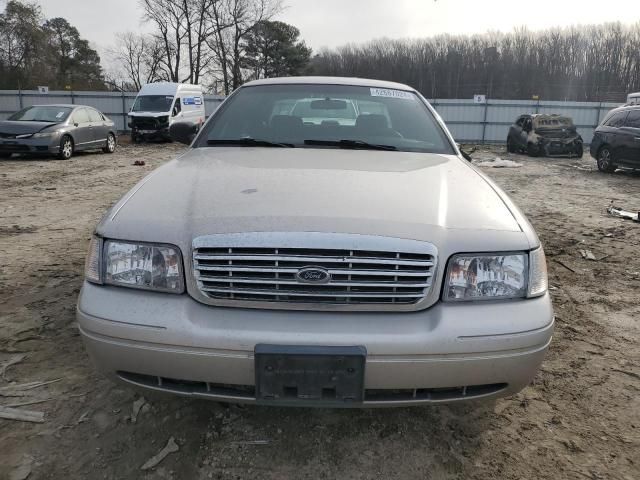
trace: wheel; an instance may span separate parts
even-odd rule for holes
[[[574,153],[577,158],[582,158],[584,153],[583,145],[581,142],[576,145],[575,153],[574,151]]]
[[[106,143],[102,150],[105,153],[111,154],[115,152],[116,146],[116,140],[115,136],[111,133],[110,132],[107,138]]]
[[[512,138],[509,136],[507,139],[507,152],[510,153],[517,153],[517,149],[513,142]]]
[[[71,158],[73,154],[74,150],[74,146],[72,138],[68,135],[64,135],[61,140],[60,145],[59,153],[58,154],[58,158],[61,159],[66,160]]]
[[[597,166],[600,171],[607,173],[612,173],[616,170],[616,166],[613,162],[613,155],[611,151],[609,146],[602,146],[598,152],[597,157]]]
[[[527,144],[527,154],[532,157],[538,157],[540,154],[540,148],[532,143]]]
[[[142,138],[136,131],[132,131],[131,136],[131,142],[135,144],[140,143],[141,143],[142,139]]]

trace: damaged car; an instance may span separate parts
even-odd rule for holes
[[[507,149],[509,153],[516,153],[525,152],[531,157],[544,156],[548,157],[557,156],[566,156],[582,158],[583,154],[583,140],[580,134],[578,133],[571,117],[555,114],[527,114],[520,116],[510,128],[507,139]]]

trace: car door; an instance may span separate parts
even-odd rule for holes
[[[526,117],[520,116],[516,121],[510,128],[510,136],[515,143],[518,147],[522,147],[521,140],[522,127]]]
[[[102,114],[96,110],[92,108],[87,108],[88,113],[90,118],[93,129],[93,142],[94,146],[100,146],[105,144],[107,138],[108,132],[108,127],[104,118]]]
[[[630,110],[623,126],[619,129],[620,133],[622,148],[621,156],[623,159],[633,163],[640,163],[640,109],[636,109],[634,110]]]
[[[626,155],[626,145],[629,141],[625,137],[626,135],[622,128],[624,125],[629,112],[626,110],[614,113],[606,122],[604,126],[606,127],[603,137],[603,143],[607,143],[610,147],[614,159],[625,159]]]
[[[518,142],[522,149],[526,149],[528,145],[528,140],[529,134],[533,128],[532,122],[532,118],[529,116],[525,116],[527,117],[523,117],[523,122],[518,137]]]
[[[74,110],[72,114],[72,133],[74,140],[74,149],[79,150],[90,148],[93,144],[94,140],[93,135],[93,128],[87,108],[82,107]]]

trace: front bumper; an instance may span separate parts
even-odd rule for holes
[[[575,154],[582,146],[582,140],[578,138],[569,140],[565,139],[561,139],[545,138],[540,142],[540,146],[544,151],[547,156],[564,155],[568,155]]]
[[[54,136],[54,137],[31,139],[8,139],[0,138],[0,153],[11,153],[34,154],[57,154],[59,150],[59,136]]]
[[[365,402],[355,406],[390,406],[462,400],[510,395],[524,388],[535,376],[550,342],[553,330],[553,313],[549,296],[519,301],[446,304],[441,302],[424,311],[405,313],[350,313],[274,311],[212,307],[198,303],[186,295],[170,295],[85,284],[80,295],[77,314],[81,334],[88,351],[97,368],[109,376],[144,388],[224,401],[254,402],[253,390],[255,379],[253,352],[256,344],[315,345],[363,345],[367,350],[365,377]]]

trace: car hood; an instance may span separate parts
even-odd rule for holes
[[[491,248],[528,248],[519,217],[498,189],[467,163],[454,156],[432,154],[360,150],[219,147],[190,149],[183,156],[166,164],[144,179],[106,214],[97,231],[105,237],[190,245],[192,238],[203,235],[246,232],[330,232],[385,236],[445,242],[448,233],[455,231],[471,245],[480,236],[500,240]]]
[[[36,133],[44,129],[58,124],[55,122],[42,122],[20,121],[0,121],[0,134],[19,135]]]

